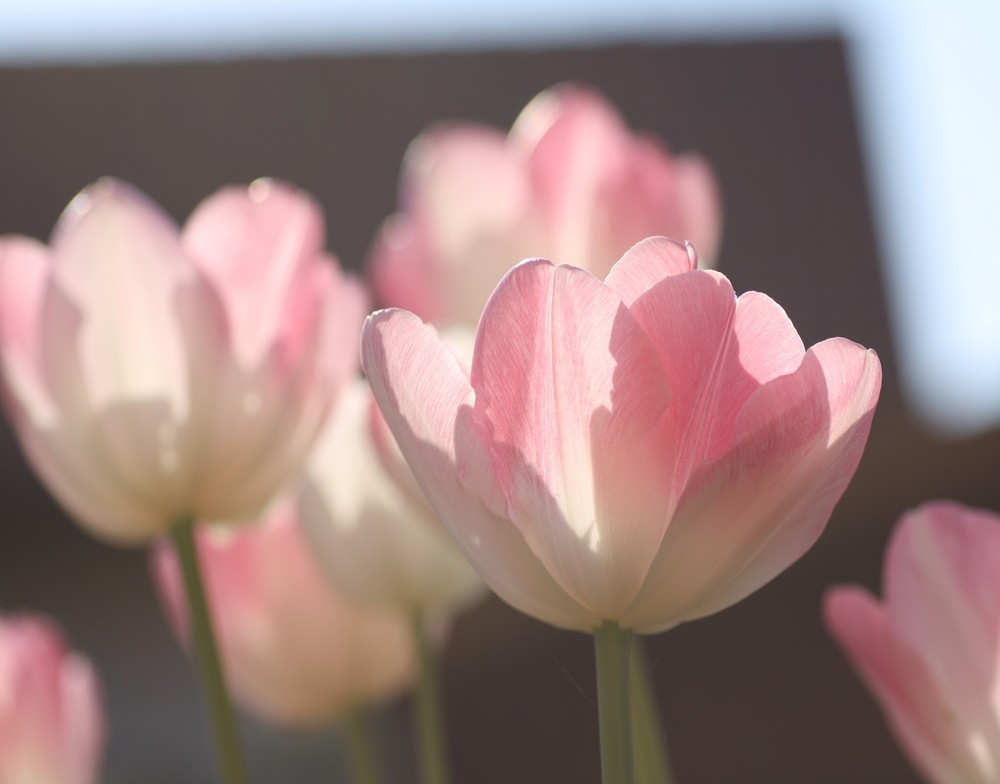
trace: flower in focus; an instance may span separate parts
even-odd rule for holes
[[[248,519],[256,514],[299,468],[341,384],[356,369],[357,339],[366,304],[361,285],[342,276],[334,259],[323,252],[324,230],[320,208],[300,192],[268,180],[220,191],[198,206],[181,233],[160,209],[127,185],[103,179],[77,196],[58,221],[50,246],[17,235],[0,239],[0,352],[6,383],[6,401],[20,440],[33,466],[65,508],[96,536],[122,544],[146,543],[181,518]]]
[[[737,298],[727,278],[713,271],[698,270],[684,245],[654,237],[631,248],[601,281],[582,269],[535,259],[516,265],[500,283],[482,314],[469,373],[443,343],[435,329],[407,311],[387,310],[370,315],[362,335],[362,363],[385,419],[432,506],[489,587],[515,607],[553,625],[590,632],[606,621],[647,634],[724,609],[764,584],[804,553],[818,537],[861,458],[882,379],[876,354],[839,337],[806,349],[783,310],[767,296],[752,291]]]
[[[885,558],[883,578],[885,599],[881,602],[859,586],[837,586],[828,591],[824,604],[826,624],[882,707],[897,740],[929,781],[939,784],[997,784],[1000,776],[1000,515],[939,500],[904,514],[893,532]]]
[[[426,615],[465,607],[482,594],[482,582],[434,515],[402,456],[375,403],[367,382],[359,378],[340,398],[308,462],[299,502],[299,515],[316,554],[338,586],[353,599]]]
[[[356,605],[336,593],[309,553],[290,503],[282,503],[261,523],[230,528],[203,526],[196,532],[198,552],[229,688],[240,703],[262,718],[281,725],[312,726],[344,715],[353,709],[390,697],[410,684],[416,662],[408,617]],[[187,644],[187,611],[179,566],[172,548],[164,541],[152,553],[153,576],[175,631]]]
[[[97,781],[105,737],[104,713],[97,676],[87,659],[69,650],[61,633],[51,622],[36,616],[0,616],[0,781],[4,784],[93,784]]]
[[[405,308],[438,324],[462,323],[474,329],[488,296],[511,265],[520,259],[538,256],[570,262],[604,279],[612,262],[640,239],[657,234],[689,239],[711,267],[719,240],[721,219],[714,177],[705,161],[693,154],[671,156],[659,140],[632,133],[612,106],[596,92],[577,86],[563,84],[540,93],[521,113],[507,136],[496,129],[468,123],[446,125],[426,131],[411,144],[404,160],[400,191],[400,211],[385,222],[373,245],[368,265],[380,304]]]

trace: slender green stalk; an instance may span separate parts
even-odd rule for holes
[[[635,784],[630,675],[632,632],[621,628],[614,622],[607,621],[595,631],[595,645],[602,772],[602,784]]]
[[[384,784],[384,777],[378,743],[372,718],[367,711],[359,708],[347,716],[343,729],[348,751],[354,784]]]
[[[194,520],[184,519],[175,524],[170,532],[182,570],[188,605],[192,647],[200,674],[205,698],[208,706],[216,748],[218,770],[223,784],[245,784],[248,780],[237,724],[227,692],[201,576],[194,536]]]
[[[632,686],[635,765],[636,769],[636,784],[673,784],[674,780],[666,742],[666,737],[650,676],[645,647],[641,638],[636,638],[632,646],[631,679]]]
[[[443,703],[438,662],[428,638],[425,620],[422,614],[418,613],[414,616],[413,628],[414,638],[418,654],[419,674],[414,700],[414,723],[417,736],[417,753],[421,784],[451,784],[451,774],[448,760]]]

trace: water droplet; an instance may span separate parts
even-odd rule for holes
[[[689,260],[691,263],[693,269],[697,268],[699,260],[698,254],[693,244],[689,241],[685,241],[685,246]]]
[[[248,188],[248,195],[252,202],[259,203],[265,201],[271,194],[273,187],[273,180],[269,178],[259,178],[251,182]]]

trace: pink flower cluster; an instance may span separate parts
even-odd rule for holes
[[[131,186],[106,179],[84,190],[65,210],[48,245],[23,237],[0,238],[0,356],[7,409],[30,463],[70,515],[95,536],[122,545],[153,545],[153,572],[178,637],[191,634],[176,555],[161,537],[192,521],[229,687],[247,708],[276,723],[317,724],[406,689],[416,668],[411,618],[431,619],[437,629],[489,588],[512,606],[555,626],[591,633],[608,624],[648,635],[725,609],[777,576],[815,543],[860,462],[882,384],[876,352],[839,337],[806,348],[782,307],[761,292],[735,293],[727,277],[697,264],[716,261],[721,222],[715,177],[699,156],[671,154],[655,139],[633,133],[605,100],[585,88],[561,85],[530,102],[508,134],[468,123],[434,127],[413,143],[404,162],[399,209],[376,234],[369,265],[374,296],[386,308],[364,319],[369,295],[328,253],[321,210],[311,197],[268,179],[220,191],[203,202],[181,228]],[[941,502],[906,515],[889,547],[884,605],[857,588],[834,588],[825,605],[830,628],[882,703],[893,728],[928,779],[939,784],[1000,781],[1000,520]],[[44,620],[0,619],[0,782],[93,783],[105,731],[94,673]]]

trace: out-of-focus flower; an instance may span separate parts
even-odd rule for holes
[[[317,555],[342,590],[356,600],[427,615],[461,608],[482,594],[483,583],[436,518],[402,456],[373,399],[367,381],[361,379],[341,397],[310,458],[299,502],[300,518]]]
[[[360,606],[335,593],[308,550],[290,503],[282,502],[260,523],[229,528],[202,525],[196,534],[199,558],[230,691],[241,704],[265,720],[286,725],[311,725],[337,718],[353,709],[390,697],[410,684],[416,662],[408,616]],[[156,583],[176,633],[187,643],[187,610],[179,567],[173,549],[165,541],[154,549],[151,562]]]
[[[885,558],[883,578],[885,600],[881,602],[860,586],[840,586],[829,589],[824,604],[826,624],[879,702],[895,737],[928,781],[938,784],[996,784],[1000,777],[1000,516],[987,511],[969,509],[955,503],[939,500],[904,514],[895,528]]]
[[[488,585],[510,604],[556,626],[591,631],[607,620],[645,634],[724,609],[764,584],[804,553],[818,537],[860,460],[880,388],[881,372],[876,354],[842,338],[829,339],[807,350],[780,306],[755,291],[737,298],[728,280],[717,272],[696,270],[687,249],[673,241],[652,237],[628,251],[602,282],[583,269],[529,260],[510,270],[490,299],[478,327],[471,372],[467,372],[432,327],[404,310],[379,311],[367,320],[362,339],[362,363],[385,418],[430,503]]]
[[[377,295],[382,305],[402,307],[438,324],[463,323],[474,329],[489,294],[512,264],[529,256],[556,259],[587,269],[603,280],[612,262],[636,242],[650,235],[665,235],[689,239],[710,267],[715,258],[721,223],[715,181],[708,164],[694,154],[671,156],[659,140],[633,134],[612,106],[594,91],[573,85],[560,85],[538,95],[523,111],[506,137],[497,129],[466,123],[440,126],[424,133],[411,144],[404,161],[400,190],[400,211],[385,222],[372,247],[369,264]]]
[[[6,401],[22,444],[33,466],[66,509],[95,536],[125,545],[148,542],[180,518],[235,519],[253,517],[300,467],[339,388],[356,368],[357,339],[366,304],[361,285],[345,278],[325,251],[322,212],[309,198],[287,186],[266,181],[220,191],[199,205],[182,232],[147,198],[122,183],[104,179],[78,195],[60,218],[49,247],[23,236],[0,239],[0,355],[6,379]]]
[[[69,650],[61,633],[50,621],[32,615],[0,616],[0,781],[4,784],[93,784],[97,781],[105,737],[104,713],[97,676],[87,659]]]

